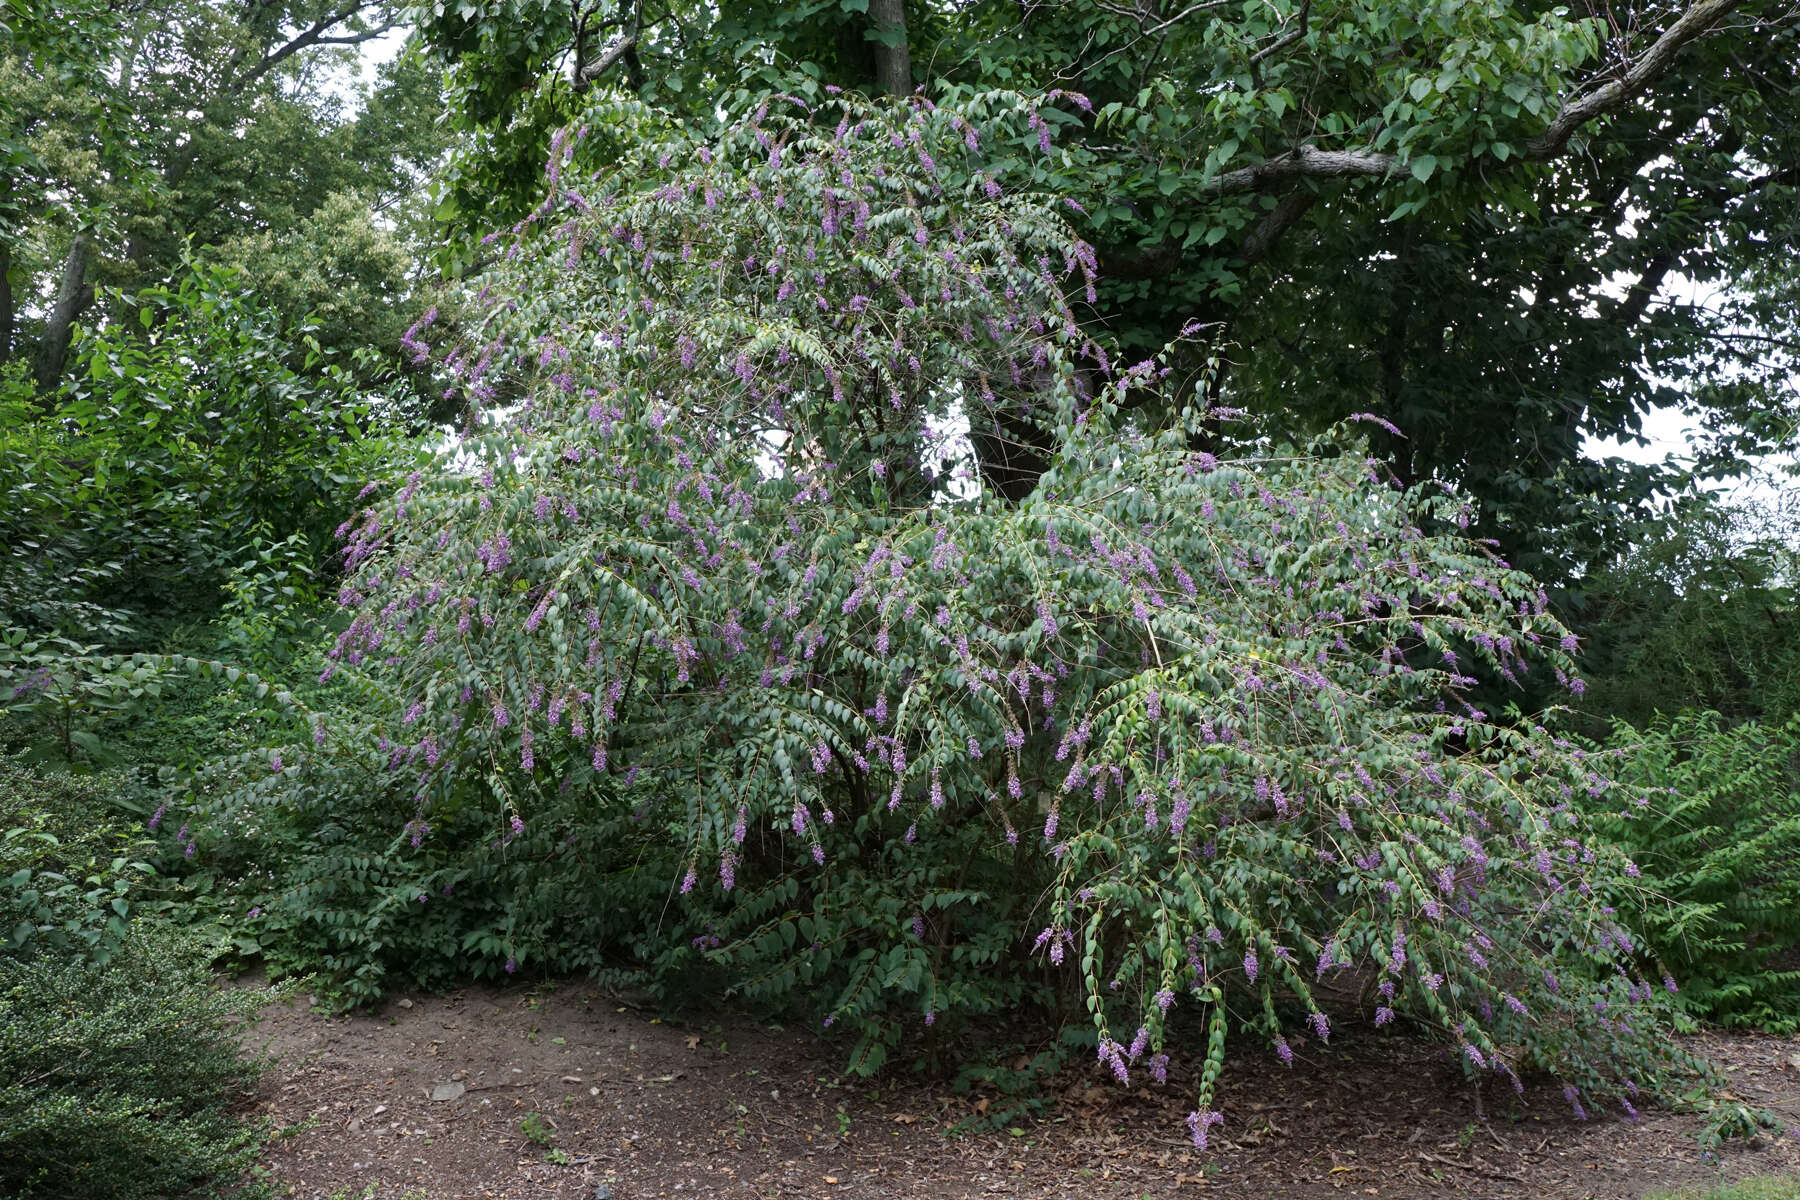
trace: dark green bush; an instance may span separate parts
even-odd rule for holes
[[[0,492],[9,498],[0,515],[0,625],[117,643],[131,624],[141,647],[147,618],[209,616],[230,570],[258,551],[296,537],[309,566],[321,558],[360,480],[403,450],[393,408],[361,391],[355,377],[298,330],[305,352],[296,358],[294,336],[234,271],[196,265],[168,286],[118,300],[130,318],[82,332],[70,382],[56,394],[37,396],[17,374],[0,375]]]
[[[138,886],[152,873],[145,860],[153,848],[149,839],[130,827],[107,802],[107,793],[129,785],[119,773],[81,776],[28,767],[16,759],[0,758],[0,889],[0,952],[22,960],[44,954],[105,964],[125,938]]]
[[[324,995],[346,1005],[372,1001],[396,985],[447,986],[472,978],[502,978],[524,966],[533,973],[608,972],[681,953],[688,914],[672,910],[666,923],[654,919],[681,868],[679,853],[664,832],[618,816],[597,821],[582,796],[547,797],[543,817],[513,837],[499,837],[484,816],[474,780],[468,793],[433,812],[430,838],[412,838],[416,805],[410,791],[396,787],[382,757],[345,752],[323,771],[287,775],[284,803],[243,808],[229,823],[195,823],[196,863],[233,899],[244,950],[254,949],[275,973],[321,972]],[[200,781],[203,789],[228,789],[270,777],[268,752],[213,764]],[[295,745],[275,752],[294,762],[303,751]]]
[[[253,1162],[258,1139],[235,1112],[256,1071],[239,1053],[234,1025],[272,998],[267,991],[216,989],[209,966],[222,949],[214,938],[142,916],[145,909],[163,905],[148,861],[156,849],[137,821],[121,816],[114,797],[134,784],[121,772],[82,776],[0,761],[0,930],[6,937],[0,949],[0,1196],[94,1199],[178,1195],[205,1184],[234,1186]]]
[[[1672,505],[1662,519],[1638,529],[1630,551],[1571,594],[1588,637],[1582,650],[1591,685],[1579,708],[1602,737],[1608,721],[1617,717],[1644,728],[1660,714],[1683,710],[1714,710],[1733,722],[1756,719],[1779,723],[1800,709],[1800,638],[1795,632],[1800,594],[1800,489],[1770,479],[1767,500],[1728,504],[1711,495],[1689,496]]]
[[[1603,800],[1587,799],[1590,823],[1634,860],[1647,901],[1642,918],[1650,945],[1682,985],[1680,1000],[1690,1015],[1721,1023],[1788,1033],[1800,1028],[1800,716],[1778,727],[1754,722],[1729,727],[1716,712],[1663,717],[1643,732],[1621,723],[1609,744],[1621,758],[1614,768],[1645,802],[1621,812],[1616,794]]]
[[[193,934],[156,922],[139,922],[125,934],[108,964],[62,954],[0,958],[0,1195],[38,1200],[119,1200],[180,1195],[206,1185],[233,1187],[251,1169],[260,1141],[256,1128],[241,1122],[239,1111],[258,1069],[240,1054],[234,1026],[273,998],[265,991],[215,988],[207,964],[217,949]]]

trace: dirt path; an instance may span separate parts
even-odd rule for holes
[[[1555,1093],[1531,1094],[1523,1107],[1489,1102],[1489,1120],[1478,1120],[1471,1092],[1446,1060],[1426,1054],[1395,1062],[1392,1040],[1353,1051],[1300,1045],[1294,1069],[1251,1061],[1232,1067],[1224,1091],[1226,1150],[1207,1157],[1184,1140],[1185,1089],[1129,1091],[1072,1076],[1046,1118],[979,1135],[946,1136],[980,1101],[901,1081],[873,1085],[840,1077],[836,1046],[736,1019],[672,1026],[574,984],[534,991],[478,989],[392,1001],[382,1012],[328,1020],[298,1004],[270,1010],[249,1040],[282,1056],[264,1087],[268,1113],[288,1131],[272,1145],[265,1162],[299,1200],[499,1200],[645,1200],[669,1197],[1291,1197],[1358,1196],[1637,1200],[1650,1190],[1757,1175],[1800,1175],[1800,1135],[1728,1150],[1710,1162],[1697,1145],[1697,1119],[1649,1112],[1640,1123],[1574,1120]],[[1740,1095],[1800,1127],[1800,1039],[1736,1037],[1707,1040]]]

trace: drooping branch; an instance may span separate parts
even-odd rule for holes
[[[1264,257],[1285,232],[1306,215],[1317,201],[1317,194],[1311,190],[1297,189],[1282,196],[1273,209],[1266,214],[1243,240],[1238,251],[1238,257],[1246,264],[1256,263]]]
[[[1620,76],[1569,102],[1556,114],[1545,131],[1525,143],[1520,158],[1542,162],[1564,153],[1574,133],[1583,125],[1619,109],[1643,92],[1666,71],[1681,49],[1714,29],[1731,11],[1741,6],[1745,0],[1700,0],[1685,11],[1644,54],[1635,59]],[[1325,150],[1304,142],[1261,163],[1222,173],[1204,187],[1211,194],[1229,194],[1272,189],[1299,178],[1384,177],[1397,173],[1406,165],[1398,154],[1371,150]]]

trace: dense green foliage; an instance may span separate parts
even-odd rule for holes
[[[260,1141],[238,1116],[256,1072],[240,1055],[237,1024],[272,999],[266,991],[215,989],[208,962],[215,950],[194,935],[165,925],[140,922],[131,929],[107,964],[59,956],[32,959],[0,958],[0,1184],[9,1196],[57,1198],[161,1198],[209,1184],[233,1184],[253,1164]]]
[[[1791,1032],[1800,1027],[1800,812],[1800,716],[1782,725],[1725,725],[1715,713],[1663,718],[1642,733],[1622,725],[1611,744],[1621,779],[1637,786],[1640,804],[1623,809],[1603,804],[1587,805],[1595,831],[1630,855],[1642,875],[1636,879],[1648,900],[1640,925],[1652,948],[1683,982],[1681,1005],[1694,1015],[1719,1023]]]
[[[1800,708],[1800,489],[1777,475],[1768,480],[1769,499],[1733,507],[1703,496],[1671,509],[1664,520],[1637,527],[1631,548],[1617,562],[1581,584],[1580,604],[1592,632],[1583,654],[1593,683],[1581,708],[1599,722],[1615,716],[1644,727],[1658,714],[1686,708],[1716,711],[1731,721],[1763,719],[1778,725]]]
[[[392,406],[358,389],[353,375],[306,340],[305,326],[288,333],[233,269],[189,269],[171,286],[135,295],[124,319],[84,332],[76,347],[75,376],[45,414],[28,385],[0,393],[0,484],[10,499],[0,518],[0,541],[8,561],[0,575],[0,624],[81,636],[120,637],[119,621],[149,612],[211,612],[227,573],[257,546],[299,535],[310,549],[309,562],[321,561],[331,541],[333,516],[396,448],[384,434],[395,425]]]
[[[129,786],[123,775],[74,776],[35,769],[9,758],[0,760],[0,821],[6,828],[0,840],[0,923],[6,931],[5,953],[15,961],[48,956],[106,964],[125,940],[134,902],[153,869],[144,860],[152,855],[151,840],[107,803],[107,794]]]
[[[209,964],[219,949],[203,937],[139,915],[150,891],[152,846],[135,822],[127,825],[108,797],[130,786],[122,776],[76,777],[33,770],[0,758],[0,916],[8,938],[0,959],[0,1191],[23,1198],[165,1197],[207,1184],[234,1184],[252,1164],[259,1141],[238,1116],[256,1067],[242,1057],[235,1032],[239,1022],[272,999],[266,989],[215,990]]]
[[[412,473],[352,520],[341,598],[352,614],[327,668],[380,698],[372,720],[327,722],[195,795],[217,838],[278,805],[381,853],[325,853],[264,906],[268,922],[317,932],[333,967],[378,972],[391,942],[528,963],[565,894],[637,866],[605,900],[640,898],[625,927],[674,928],[737,991],[797,1000],[856,1037],[851,1067],[874,1071],[907,1031],[991,1015],[1035,993],[1073,997],[1112,1072],[1163,1074],[1165,1039],[1183,1028],[1207,1046],[1192,1132],[1203,1147],[1232,1028],[1286,1051],[1289,1036],[1329,1037],[1333,1021],[1405,1019],[1454,1043],[1474,1071],[1555,1070],[1577,1106],[1667,1087],[1690,1066],[1660,1033],[1668,992],[1613,908],[1617,853],[1582,838],[1569,796],[1611,792],[1588,758],[1534,723],[1478,711],[1465,698],[1478,679],[1552,675],[1577,692],[1566,634],[1535,583],[1458,537],[1422,535],[1417,520],[1458,521],[1458,502],[1391,487],[1348,429],[1307,448],[1248,442],[1220,457],[1194,443],[1229,420],[1160,358],[1111,369],[1062,301],[1091,259],[1047,197],[1003,193],[989,159],[1032,151],[1042,114],[1013,96],[887,107],[813,94],[771,98],[716,140],[657,133],[653,115],[622,104],[612,125],[640,121],[639,150],[621,167],[587,177],[579,131],[552,158],[552,196],[500,251],[473,344],[449,347],[445,363],[478,411],[449,470]],[[1050,464],[1016,504],[978,481],[984,439],[1050,447]],[[593,952],[558,929],[545,952],[560,967]],[[430,915],[460,906],[462,882],[476,882],[474,919]],[[479,909],[503,897],[511,927]]]

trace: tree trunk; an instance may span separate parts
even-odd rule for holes
[[[914,91],[903,0],[869,0],[867,11],[872,29],[871,48],[873,53],[876,83],[880,90],[894,96],[908,96]]]
[[[1055,456],[1055,441],[1040,412],[1037,420],[1025,411],[1016,411],[1008,405],[1024,403],[1019,398],[998,398],[993,405],[974,404],[970,412],[970,437],[983,487],[994,495],[1011,502],[1021,501],[1032,492]],[[1049,391],[1049,379],[1038,379],[1045,393]]]
[[[39,348],[36,370],[39,386],[47,390],[55,387],[63,372],[74,321],[92,300],[94,290],[84,282],[93,243],[87,232],[79,232],[74,236],[64,267],[55,302],[47,319],[43,338]]]
[[[0,240],[0,365],[4,365],[11,357],[15,320],[14,300],[10,284],[11,252],[9,245]]]

